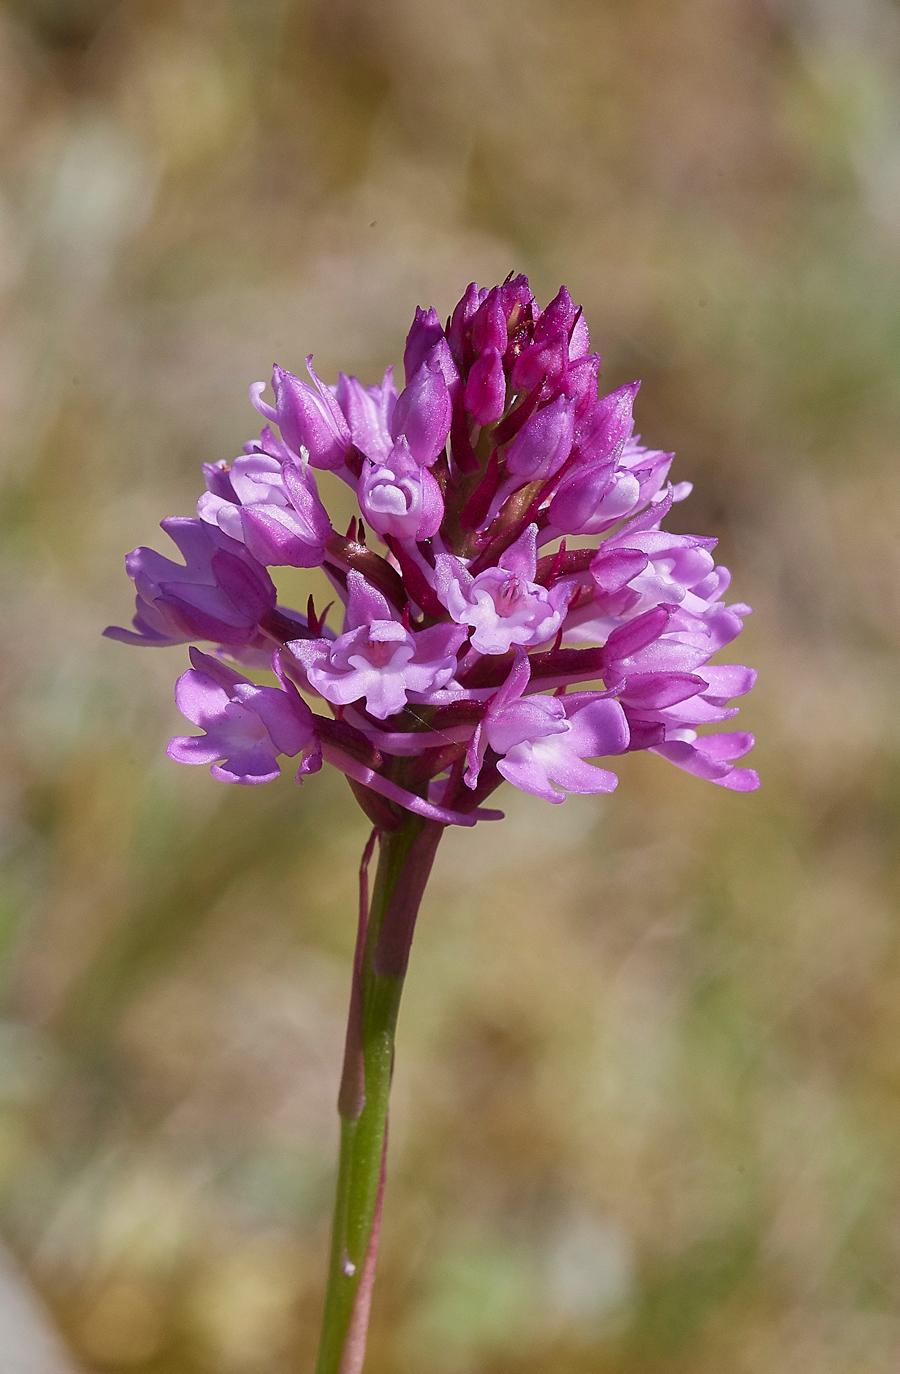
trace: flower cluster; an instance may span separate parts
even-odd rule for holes
[[[211,764],[214,777],[255,784],[277,776],[280,756],[300,758],[298,780],[326,760],[341,769],[376,825],[396,827],[399,807],[447,824],[498,816],[480,805],[502,780],[555,803],[571,793],[609,792],[616,775],[587,760],[647,749],[702,778],[741,792],[759,786],[755,772],[734,765],[754,743],[745,732],[699,733],[736,715],[728,701],[750,690],[755,674],[746,667],[708,662],[739,633],[748,607],[723,602],[730,574],[711,557],[716,540],[665,532],[663,518],[691,487],[666,481],[673,455],[641,446],[631,414],[638,383],[599,396],[599,354],[591,353],[587,325],[564,287],[542,313],[521,275],[489,290],[470,285],[443,328],[434,310],[417,310],[404,353],[404,385],[398,394],[390,369],[374,387],[341,373],[335,386],[319,381],[308,358],[309,383],[276,366],[270,405],[259,382],[250,394],[266,425],[235,461],[204,466],[206,485],[194,518],[162,521],[184,560],[181,564],[141,547],[126,559],[138,596],[132,631],[111,627],[106,634],[129,643],[161,645],[210,640],[215,655],[191,651],[192,668],[177,683],[178,708],[205,734],[173,739],[167,752],[181,762]],[[332,630],[310,600],[306,615],[279,605],[269,567],[322,568],[344,608],[340,630]],[[344,536],[335,531],[317,490],[315,470],[329,470],[354,489],[360,513]],[[223,663],[225,657],[247,669],[273,669],[272,685],[260,685]]]

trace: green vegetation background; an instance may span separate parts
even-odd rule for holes
[[[132,612],[121,556],[140,542],[164,546],[158,519],[194,509],[202,462],[234,456],[256,426],[245,388],[279,363],[374,379],[395,359],[416,303],[447,312],[466,284],[525,270],[543,301],[564,281],[584,304],[608,389],[640,376],[639,430],[697,484],[677,527],[720,537],[736,597],[757,607],[736,656],[762,669],[742,722],[757,732],[761,793],[734,797],[646,756],[625,759],[616,796],[546,804],[509,794],[507,823],[446,838],[418,931],[401,1028],[383,1252],[371,1343],[371,1374],[889,1374],[900,1350],[900,958],[896,929],[898,799],[900,216],[900,10],[884,0],[79,0],[11,0],[0,9],[0,404],[3,452],[3,1008],[0,1026],[0,1224],[85,1370],[163,1374],[287,1374],[311,1368],[322,1283],[336,1137],[335,1097],[353,932],[356,863],[367,830],[339,776],[234,790],[164,759],[184,651],[130,651],[98,636]],[[284,594],[305,596],[302,574],[287,575]]]

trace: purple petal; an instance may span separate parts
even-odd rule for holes
[[[574,755],[561,750],[547,765],[547,775],[554,782],[566,790],[580,794],[595,794],[612,792],[618,784],[618,777],[609,770],[593,765]]]
[[[237,684],[245,684],[250,685],[250,680],[228,667],[217,658],[210,655],[205,654],[195,647],[190,647],[189,656],[194,669],[210,678],[222,688],[231,696]]]
[[[620,702],[639,708],[663,708],[687,700],[704,691],[704,678],[694,674],[673,672],[669,673],[636,673],[628,675],[623,689],[618,694]]]
[[[285,464],[282,469],[282,478],[285,491],[294,509],[308,528],[308,537],[314,544],[325,544],[332,531],[332,526],[326,510],[320,498],[314,477],[308,470],[304,473],[292,464]]]
[[[361,626],[367,626],[376,621],[388,621],[397,618],[385,597],[371,585],[361,573],[354,569],[347,574],[348,602],[346,612],[346,629],[351,630]]]
[[[550,338],[527,345],[516,358],[511,371],[511,383],[513,390],[530,390],[541,385],[547,378],[557,383],[565,376],[568,360],[568,338],[565,331],[559,329]]]
[[[708,684],[708,690],[703,694],[725,701],[744,695],[752,689],[757,677],[757,671],[742,665],[708,665],[703,668],[702,676]]]
[[[647,567],[649,561],[647,555],[639,550],[622,548],[606,548],[602,546],[590,565],[590,570],[599,589],[609,594],[620,590]]]
[[[628,657],[658,639],[668,624],[670,617],[668,609],[664,607],[657,607],[639,616],[614,630],[610,635],[605,646],[605,658],[609,663]]]
[[[235,688],[235,698],[254,712],[265,726],[272,741],[279,753],[294,756],[310,744],[313,738],[313,716],[309,707],[294,689],[265,687],[249,684]]]
[[[589,352],[590,346],[590,338],[589,331],[583,311],[580,311],[570,331],[569,357],[570,361],[583,359]],[[597,359],[598,365],[600,360],[598,355],[594,355]]]
[[[305,447],[313,466],[332,469],[341,468],[351,440],[350,431],[342,411],[334,398],[322,385],[312,370],[310,357],[307,361],[308,369],[316,385],[315,390],[290,373],[278,367],[273,370],[273,388],[276,397],[277,421],[285,440],[296,453]]]
[[[519,745],[497,763],[497,768],[499,773],[516,787],[553,803],[562,803],[565,799],[565,793],[554,788],[549,779],[545,767],[533,756],[528,745]]]
[[[715,783],[732,791],[745,792],[758,790],[760,786],[759,774],[754,769],[734,769],[723,778],[711,779]]]
[[[537,525],[533,523],[528,525],[516,541],[506,549],[499,559],[499,566],[511,572],[528,582],[533,582],[536,574],[537,558]]]
[[[424,361],[426,356],[434,346],[444,339],[444,331],[434,307],[430,308],[427,312],[417,307],[415,313],[414,320],[407,337],[404,353],[404,367],[405,379],[408,384]]]
[[[206,568],[213,547],[227,547],[226,541],[221,539],[217,540],[204,523],[189,517],[168,517],[160,521],[160,526],[174,542],[190,571],[198,566]],[[154,551],[146,550],[148,554]]]
[[[506,315],[500,289],[496,287],[490,290],[472,319],[471,338],[474,349],[481,354],[489,350],[495,352],[500,356],[505,353],[508,340]]]
[[[743,757],[754,747],[755,741],[754,737],[750,732],[736,731],[703,736],[698,742],[698,747],[702,748],[703,752],[716,759],[730,761]]]
[[[603,505],[608,494],[612,493],[625,503],[624,510],[630,509],[637,494],[637,484],[633,481],[628,491],[618,494],[611,465],[585,466],[578,465],[564,480],[552,498],[548,511],[548,518],[554,528],[565,533],[577,534],[597,532],[609,517],[610,501]]]
[[[494,424],[502,416],[506,402],[506,384],[500,351],[495,347],[486,350],[474,363],[467,379],[463,398],[465,406],[476,422],[482,425]]]
[[[168,591],[165,598],[165,606],[172,617],[185,632],[188,639],[198,638],[213,641],[222,645],[245,645],[251,637],[256,627],[245,622],[237,624],[211,614]],[[233,609],[226,604],[227,611]],[[208,589],[214,593],[216,589]]]
[[[531,665],[528,656],[518,645],[514,650],[514,660],[508,676],[493,698],[491,706],[498,713],[504,709],[510,702],[522,697],[529,683],[531,674]]]
[[[221,781],[243,785],[256,785],[272,781],[280,775],[280,768],[270,752],[262,747],[235,755],[212,767],[210,771],[213,777]]]
[[[273,505],[257,505],[241,509],[241,521],[245,544],[249,552],[263,564],[269,566],[289,566],[307,568],[321,566],[325,552],[325,539],[318,539],[309,522],[292,509]]]
[[[513,441],[507,453],[507,467],[509,472],[525,482],[551,477],[561,467],[571,451],[574,431],[574,406],[565,397],[561,396],[535,413],[526,422]]]
[[[584,460],[592,464],[604,464],[617,459],[633,429],[633,406],[641,382],[636,381],[625,385],[599,399],[580,421],[576,433],[576,442]]]
[[[522,698],[511,703],[500,711],[490,710],[484,722],[486,734],[491,747],[498,753],[505,754],[526,742],[533,742],[553,735],[564,734],[568,737],[571,728],[566,720],[564,708],[559,698],[541,695]]]
[[[653,747],[651,751],[666,759],[686,771],[705,780],[714,781],[721,778],[731,771],[728,763],[715,759],[710,755],[704,753],[694,745],[684,741],[668,741],[660,745]]]
[[[642,673],[647,672],[660,673],[671,672],[690,673],[705,663],[712,651],[709,646],[699,647],[672,639],[659,639],[625,658],[617,659],[615,666],[618,671],[630,675],[634,672]]]
[[[482,300],[488,292],[480,292],[476,283],[472,282],[466,289],[465,293],[453,310],[448,335],[448,341],[455,357],[462,359],[465,341],[472,320]]]
[[[629,741],[629,731],[626,717],[618,701],[610,699],[600,699],[581,706],[569,716],[570,730],[565,739],[567,749],[583,758],[605,757],[626,751]],[[564,702],[566,698],[558,698]]]
[[[139,614],[133,618],[134,629],[130,631],[122,627],[108,626],[102,632],[103,636],[116,641],[135,646],[167,647],[186,642],[195,635],[182,632],[181,627],[173,626],[174,634],[166,634],[150,626]],[[138,602],[138,607],[143,603]]]
[[[373,459],[384,458],[390,450],[391,439],[384,421],[384,414],[380,396],[375,396],[355,377],[348,377],[341,371],[336,388],[336,399],[347,420],[352,441],[365,455]]]
[[[221,744],[212,737],[206,735],[200,736],[173,737],[166,748],[167,756],[177,762],[190,765],[208,765],[216,763],[223,755]]]
[[[262,566],[228,552],[220,551],[212,556],[211,569],[218,586],[240,614],[250,623],[255,624],[264,613],[275,606],[277,597],[274,584]]]
[[[418,632],[415,636],[416,658],[424,662],[435,662],[456,654],[468,636],[467,627],[459,624],[440,623]]]
[[[422,364],[409,384],[398,398],[391,424],[392,437],[396,440],[402,433],[414,458],[421,466],[431,467],[444,447],[449,434],[452,415],[452,403],[447,383],[438,362],[429,356]]]
[[[544,344],[561,332],[568,338],[573,326],[578,312],[566,287],[562,285],[556,296],[546,307],[534,329],[533,336],[534,343]]]
[[[215,728],[219,723],[229,703],[229,693],[204,672],[189,670],[178,679],[175,690],[175,702],[180,713],[193,723],[203,728]]]
[[[222,499],[232,502],[236,502],[236,497],[232,486],[227,464],[222,460],[215,464],[203,463],[202,468],[208,492]]]

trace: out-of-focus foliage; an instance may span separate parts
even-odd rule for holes
[[[649,444],[678,450],[675,476],[698,484],[678,515],[684,530],[720,534],[737,595],[757,606],[739,655],[763,670],[743,718],[759,735],[760,794],[735,797],[644,756],[626,759],[616,796],[547,804],[510,795],[506,824],[447,836],[423,913],[401,1025],[384,1248],[371,1342],[371,1374],[888,1374],[900,1348],[900,964],[896,937],[900,603],[897,550],[900,329],[900,14],[891,0],[431,0],[9,0],[0,13],[3,534],[3,1020],[0,1026],[0,1211],[4,1231],[86,1370],[156,1374],[281,1374],[311,1368],[324,1268],[357,862],[366,830],[338,776],[234,790],[164,759],[182,651],[129,651],[98,634],[131,614],[121,558],[168,513],[192,513],[201,461],[232,457],[255,430],[244,389],[277,362],[375,378],[395,359],[416,303],[447,311],[467,283],[525,270],[544,300],[564,281],[585,306],[608,389],[641,375],[638,424]]]

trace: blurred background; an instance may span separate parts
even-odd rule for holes
[[[508,789],[506,824],[446,837],[421,918],[401,1022],[384,1238],[367,1371],[380,1374],[883,1374],[900,1359],[900,961],[894,913],[897,892],[900,419],[900,8],[885,0],[9,0],[0,7],[0,406],[3,444],[2,981],[0,1041],[0,1369],[4,1373],[295,1374],[312,1369],[325,1262],[338,1120],[334,1109],[354,930],[356,867],[367,829],[339,775],[233,790],[164,758],[185,651],[129,650],[98,636],[132,614],[122,555],[137,544],[165,545],[157,520],[194,511],[202,461],[232,458],[259,427],[245,388],[280,364],[379,379],[420,303],[446,314],[471,278],[488,285],[522,269],[545,304],[564,280],[585,307],[606,390],[641,376],[637,425],[649,445],[677,450],[675,478],[697,483],[674,527],[719,536],[736,597],[757,607],[734,657],[762,669],[740,722],[758,733],[762,792],[733,796],[645,755],[625,758],[614,798],[572,798],[558,809]]]

